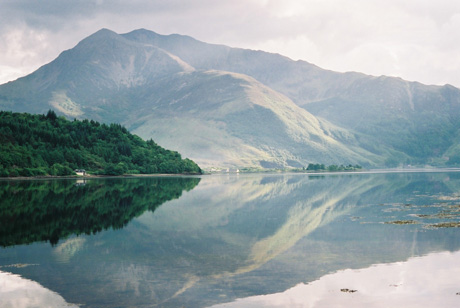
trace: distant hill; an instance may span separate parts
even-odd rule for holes
[[[164,173],[201,173],[201,169],[192,161],[188,159],[182,159],[179,153],[167,150],[159,146],[151,140],[145,141],[138,137],[129,133],[125,128],[118,124],[102,125],[98,122],[85,120],[81,121],[69,121],[62,117],[57,117],[53,111],[49,111],[46,115],[33,115],[25,113],[0,112],[0,142],[2,146],[0,150],[0,177],[31,176],[55,175],[61,176],[74,174],[74,169],[84,169],[92,173],[108,175]]]
[[[152,138],[162,146],[176,150],[205,167],[299,167],[314,163],[337,164],[359,164],[365,166],[396,166],[402,164],[456,165],[460,163],[460,90],[451,86],[437,87],[408,82],[397,78],[368,76],[360,73],[338,73],[325,70],[304,61],[294,61],[281,55],[204,43],[187,36],[175,35],[164,36],[143,29],[120,35],[105,28],[83,40],[72,49],[65,51],[56,59],[30,75],[0,86],[0,109],[44,114],[51,107],[70,118],[89,118],[105,123],[118,122],[145,139]]]

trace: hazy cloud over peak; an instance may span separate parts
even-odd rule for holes
[[[203,41],[279,53],[295,59],[302,59],[327,69],[342,71],[359,71],[374,75],[391,75],[430,84],[440,84],[449,83],[460,87],[460,30],[460,2],[453,0],[390,0],[386,1],[368,0],[306,0],[246,0],[220,1],[208,0],[186,1],[153,1],[141,0],[129,1],[85,0],[71,1],[49,0],[40,1],[30,0],[6,1],[0,3],[0,83],[5,82],[27,74],[55,58],[59,53],[76,45],[80,40],[102,28],[107,28],[119,33],[125,33],[142,27],[162,34],[178,33],[188,35]]]

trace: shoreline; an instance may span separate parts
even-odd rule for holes
[[[0,177],[0,181],[19,180],[45,180],[68,179],[96,179],[119,178],[131,178],[154,177],[171,177],[176,176],[180,177],[191,176],[200,176],[205,174],[186,174],[180,173],[182,174],[129,174],[114,176],[116,175],[87,175],[83,176],[77,175],[73,176],[46,176],[24,177]]]
[[[249,172],[205,172],[201,174],[187,174],[183,173],[175,174],[140,174],[110,175],[87,175],[83,176],[79,175],[65,176],[46,176],[24,177],[0,177],[0,181],[38,180],[72,179],[96,179],[119,178],[134,178],[157,177],[182,177],[214,175],[223,175],[256,174],[285,174],[310,175],[314,176],[319,175],[355,174],[376,174],[399,173],[431,173],[454,172],[460,172],[460,168],[413,168],[409,169],[399,168],[395,168],[391,169],[368,169],[349,171],[305,171],[301,172],[297,171],[281,170],[273,170]]]

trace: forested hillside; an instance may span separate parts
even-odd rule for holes
[[[74,174],[74,169],[84,169],[95,174],[113,175],[130,174],[175,173],[201,173],[201,169],[192,161],[188,159],[183,159],[179,153],[162,148],[152,140],[144,141],[140,137],[131,134],[122,126],[118,124],[101,124],[92,120],[78,120],[70,121],[62,117],[58,117],[51,109],[46,115],[35,115],[24,113],[0,112],[0,177],[57,175],[61,176]]]

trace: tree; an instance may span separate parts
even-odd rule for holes
[[[179,173],[183,172],[196,173],[201,173],[201,169],[193,161],[182,159],[180,154],[174,151],[167,150],[159,146],[152,140],[144,141],[140,137],[130,134],[121,124],[100,124],[94,120],[69,121],[62,117],[57,117],[55,111],[49,110],[46,115],[33,115],[25,113],[16,113],[0,111],[0,165],[2,166],[0,176],[14,176],[20,174],[27,176],[31,176],[45,172],[51,175],[71,175],[74,169],[85,169],[92,172],[116,175],[123,174],[127,172],[138,173]]]
[[[57,117],[56,113],[53,110],[49,110],[46,116],[46,118],[54,122],[55,120],[56,122]]]

